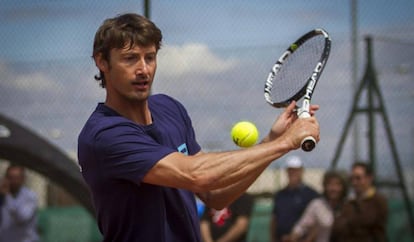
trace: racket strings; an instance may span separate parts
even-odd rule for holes
[[[306,86],[307,82],[321,58],[325,45],[325,38],[320,35],[316,35],[304,42],[292,53],[285,59],[276,75],[273,78],[273,86],[271,92],[271,98],[274,103],[281,103],[291,99],[301,91]]]

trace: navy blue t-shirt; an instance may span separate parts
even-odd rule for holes
[[[310,187],[306,185],[302,184],[301,186],[294,188],[290,188],[286,187],[275,194],[273,201],[273,209],[272,213],[276,218],[277,224],[276,228],[277,240],[280,241],[283,236],[289,234],[295,224],[300,218],[310,201],[320,196],[315,190]]]
[[[147,126],[139,125],[124,117],[100,102],[90,117],[79,135],[78,144],[78,157],[83,176],[91,191],[96,212],[99,228],[104,237],[104,241],[136,241],[151,242],[200,241],[199,222],[194,194],[186,190],[153,185],[141,182],[143,178],[147,173],[157,162],[170,153],[179,151],[188,155],[194,155],[200,151],[200,147],[196,140],[191,121],[185,109],[179,102],[165,95],[160,94],[149,97],[148,101],[151,112],[153,123]]]

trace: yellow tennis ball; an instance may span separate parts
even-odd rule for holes
[[[231,137],[233,141],[237,146],[245,148],[248,147],[253,146],[257,141],[259,137],[259,133],[255,125],[255,124],[252,123],[248,121],[242,121],[237,123],[233,126],[233,127],[231,131]]]

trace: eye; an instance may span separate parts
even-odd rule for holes
[[[135,55],[128,55],[124,57],[125,60],[129,62],[135,61],[137,58],[137,56]]]
[[[150,54],[152,55],[147,55],[145,58],[147,63],[155,62],[156,58],[156,55],[154,54]]]

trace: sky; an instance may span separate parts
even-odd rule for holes
[[[192,118],[199,142],[206,151],[237,149],[231,141],[229,133],[232,125],[239,120],[248,120],[256,123],[263,138],[281,109],[274,109],[265,103],[263,96],[264,81],[272,64],[290,43],[304,33],[316,27],[322,27],[330,33],[333,42],[331,56],[315,93],[313,102],[322,105],[318,115],[321,126],[321,141],[312,153],[297,151],[292,153],[302,157],[310,167],[329,167],[352,104],[352,59],[358,62],[358,81],[362,78],[366,61],[364,35],[374,35],[375,64],[380,68],[377,72],[382,89],[399,154],[404,166],[413,164],[414,126],[410,121],[414,114],[412,107],[414,100],[414,14],[414,1],[408,0],[389,1],[385,0],[370,0],[358,1],[358,55],[355,60],[351,55],[351,20],[350,1],[294,0],[289,1],[259,0],[224,1],[160,0],[151,3],[151,18],[163,32],[163,46],[158,56],[159,63],[153,92],[169,94],[183,102]],[[92,78],[97,72],[91,57],[94,33],[104,19],[126,12],[143,13],[142,1],[48,1],[44,0],[28,1],[0,0],[0,112],[20,122],[73,156],[77,148],[77,135],[98,101],[104,101],[105,93]],[[393,170],[386,137],[379,118],[378,123],[378,158],[387,170]],[[366,158],[366,120],[361,116],[358,136],[361,160]],[[344,165],[348,165],[353,156],[352,139],[348,138],[343,155]],[[276,162],[274,166],[282,166]]]

